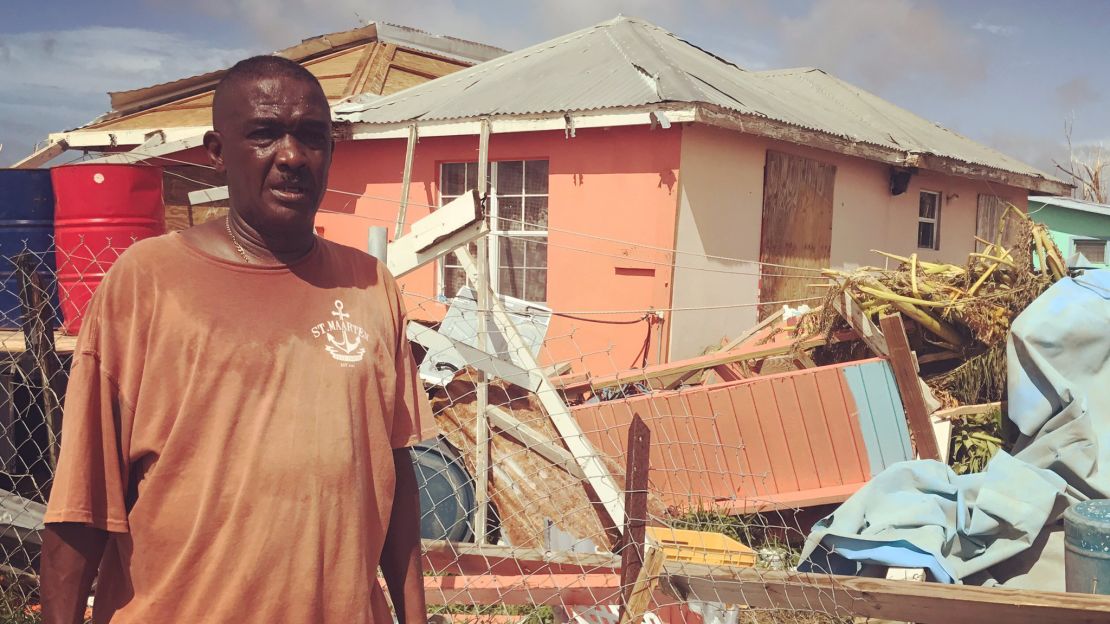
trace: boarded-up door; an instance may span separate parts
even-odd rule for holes
[[[760,319],[782,308],[782,302],[822,296],[820,292],[808,286],[818,281],[816,270],[827,268],[830,262],[835,166],[810,159],[768,150],[766,158],[760,257],[762,264],[760,292]],[[796,307],[802,303],[790,303]]]
[[[994,195],[980,194],[978,198],[977,209],[976,235],[979,240],[976,244],[977,251],[982,251],[987,245],[981,241],[999,242],[1000,226],[1002,224],[1001,241],[1004,248],[1011,251],[1019,239],[1021,224],[1013,214],[1007,212],[1008,202]],[[1005,222],[1003,225],[1002,220],[1005,214]]]

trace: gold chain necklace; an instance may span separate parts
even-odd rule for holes
[[[229,215],[225,217],[225,226],[231,241],[239,253],[248,264],[252,263],[252,262],[248,254],[238,241],[233,232],[230,226],[230,217]]]

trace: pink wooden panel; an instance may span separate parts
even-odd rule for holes
[[[759,379],[750,384],[756,414],[760,424],[770,461],[770,467],[777,486],[777,491],[793,491],[801,489],[791,453],[785,426],[770,379]]]
[[[816,374],[811,375],[801,375],[790,378],[798,405],[805,422],[806,432],[809,439],[808,444],[820,487],[828,487],[840,485],[844,483],[833,446],[831,430],[834,424],[829,421],[829,416],[824,409],[816,381]]]
[[[844,384],[843,374],[837,369],[821,369],[814,374],[830,433],[832,448],[843,484],[865,482],[871,474],[857,414],[854,408],[854,401]]]
[[[628,425],[634,413],[638,413],[652,429],[651,486],[666,504],[681,507],[706,506],[713,501],[737,512],[762,499],[794,504],[818,498],[822,492],[847,491],[869,479],[870,470],[854,400],[838,365],[669,392],[662,392],[578,407],[572,410],[590,441],[602,452],[623,463]]]

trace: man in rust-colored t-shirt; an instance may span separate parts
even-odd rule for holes
[[[383,266],[364,253],[315,238],[311,221],[324,190],[331,149],[328,103],[314,78],[294,63],[262,56],[234,67],[217,89],[213,130],[205,144],[218,170],[227,172],[231,205],[229,218],[136,244],[120,258],[96,293],[79,337],[66,400],[60,461],[48,508],[42,572],[46,622],[75,623],[99,562],[94,614],[97,623],[293,623],[384,624],[392,620],[377,574],[379,562],[402,623],[425,621],[419,554],[419,510],[412,467],[404,447],[433,434],[428,407],[404,333],[405,314],[397,286]]]

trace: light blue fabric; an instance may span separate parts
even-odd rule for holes
[[[1043,528],[1066,503],[1064,479],[1047,470],[1039,469],[1000,451],[980,474],[957,475],[942,462],[925,460],[897,463],[878,475],[829,516],[818,522],[803,548],[801,570],[854,575],[863,563],[926,568],[933,579],[948,583],[985,570],[1027,549]]]

